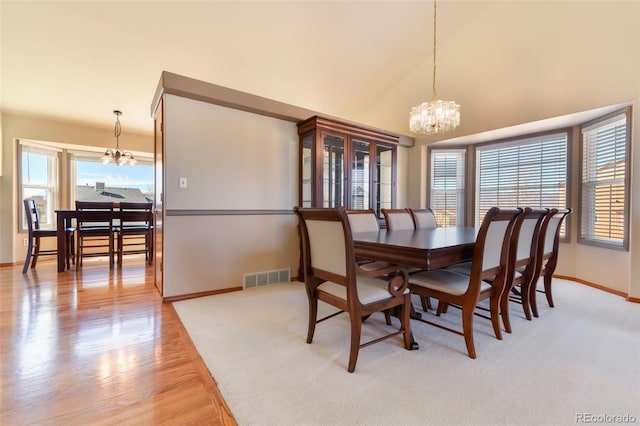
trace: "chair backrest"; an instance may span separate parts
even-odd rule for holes
[[[40,229],[39,219],[39,215],[36,202],[32,199],[23,199],[24,206],[24,210],[26,215],[27,223],[27,229],[29,233],[29,236],[31,239],[34,229]]]
[[[357,293],[355,266],[355,257],[352,236],[345,210],[341,207],[328,209],[324,208],[301,208],[295,207],[295,211],[299,218],[302,237],[303,265],[305,284],[308,289],[316,287],[326,280],[345,286],[347,290],[347,300],[359,301]]]
[[[560,229],[563,221],[574,209],[568,208],[566,209],[560,209],[556,210],[554,215],[551,216],[544,231],[544,240],[541,244],[541,249],[538,253],[541,262],[540,266],[544,266],[544,262],[548,263],[557,261],[557,256],[559,244]]]
[[[367,210],[348,210],[346,211],[348,219],[352,234],[362,232],[377,232],[379,228],[377,217],[375,213],[372,209]]]
[[[536,258],[537,248],[539,240],[540,229],[544,221],[550,219],[550,209],[533,209],[526,207],[520,219],[516,222],[512,233],[510,250],[512,251],[512,258],[515,268],[530,265]]]
[[[415,225],[410,210],[405,208],[406,209],[381,209],[385,219],[386,227],[389,230],[411,230],[415,229]]]
[[[481,280],[491,281],[493,286],[498,288],[500,292],[504,286],[507,275],[509,271],[508,265],[509,259],[509,245],[513,227],[519,215],[523,213],[523,208],[514,208],[510,209],[493,207],[486,213],[478,232],[472,261],[469,291],[479,294]]]
[[[152,202],[120,202],[120,226],[135,225],[141,225],[148,226],[152,220]]]
[[[113,216],[114,202],[98,202],[76,201],[77,220],[79,229],[95,227],[104,227],[112,229],[113,225]]]
[[[428,229],[437,227],[437,222],[434,214],[432,210],[428,208],[424,209],[409,209],[413,219],[414,223],[415,229]]]

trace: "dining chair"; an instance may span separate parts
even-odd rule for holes
[[[435,216],[431,208],[419,209],[409,209],[409,210],[414,222],[415,229],[428,229],[437,227],[437,222]]]
[[[378,219],[376,214],[373,209],[369,209],[365,210],[346,210],[348,221],[352,234],[363,232],[378,232],[379,230]],[[362,269],[369,270],[373,270],[386,268],[392,265],[390,262],[374,261],[367,259],[357,259],[358,264]]]
[[[537,266],[537,256],[538,246],[540,242],[541,230],[546,224],[550,218],[558,210],[554,209],[532,209],[526,206],[522,215],[517,219],[512,232],[509,249],[509,268],[501,302],[501,317],[506,332],[512,333],[509,311],[509,301],[520,303],[527,320],[531,320],[531,314],[529,296],[529,289],[533,281],[538,279],[539,273]]]
[[[347,215],[352,234],[362,232],[379,232],[378,217],[373,209],[368,209],[366,210],[346,210]],[[393,265],[392,263],[381,261],[375,261],[368,259],[356,258],[359,267],[365,270],[377,270],[387,268]],[[391,325],[391,316],[390,311],[385,311],[385,318],[388,325]]]
[[[539,251],[537,255],[540,260],[538,264],[539,270],[539,277],[542,277],[544,282],[544,291],[549,307],[554,307],[552,292],[552,282],[553,274],[557,266],[561,225],[567,216],[573,212],[572,208],[559,209],[549,220],[544,233],[544,241],[539,244]],[[531,309],[534,317],[538,317],[537,300],[536,295],[538,280],[537,278],[530,287],[530,293],[529,298],[531,305]]]
[[[36,266],[39,256],[53,255],[57,255],[57,249],[42,249],[42,238],[48,238],[52,237],[57,239],[57,229],[44,229],[40,228],[40,216],[36,202],[32,199],[24,199],[23,203],[27,221],[28,241],[27,251],[23,269],[23,274],[27,272],[30,266],[33,270]],[[65,258],[67,268],[70,268],[70,262],[76,262],[73,258],[74,254],[74,236],[75,228],[71,227],[65,227],[65,237],[67,240]]]
[[[522,212],[521,208],[507,209],[492,207],[485,215],[477,235],[472,261],[471,274],[467,275],[444,268],[420,272],[410,275],[410,289],[413,293],[423,296],[432,297],[439,300],[438,314],[443,303],[457,305],[462,309],[462,332],[424,319],[417,320],[436,326],[464,337],[469,357],[476,358],[473,334],[473,323],[475,310],[479,300],[489,299],[489,309],[494,332],[497,339],[502,340],[500,324],[500,299],[505,284],[508,268],[510,236],[516,219]]]
[[[415,225],[409,209],[405,208],[406,209],[380,209],[384,217],[387,230],[411,230],[415,229]]]
[[[304,281],[309,305],[307,343],[312,343],[316,324],[344,312],[349,314],[351,335],[349,360],[347,369],[350,373],[355,370],[359,349],[397,335],[402,334],[405,349],[410,350],[414,348],[409,315],[410,303],[410,293],[408,289],[408,272],[403,267],[394,266],[379,270],[367,271],[359,267],[356,261],[351,230],[346,212],[342,207],[328,209],[295,207],[295,211],[299,219],[302,238],[302,250]],[[364,319],[377,312],[382,312],[395,308],[399,309],[400,329],[385,335],[361,344],[361,332]],[[340,310],[318,319],[318,299]],[[383,276],[390,277],[385,279],[379,278]]]
[[[431,208],[419,209],[413,209],[409,208],[410,213],[414,222],[415,229],[431,229],[437,227],[437,222],[435,216]],[[424,296],[420,298],[423,311],[427,311],[432,308],[431,302],[429,298]]]
[[[122,265],[123,255],[134,254],[145,254],[145,260],[150,265],[152,264],[153,254],[153,224],[152,202],[120,202],[119,224],[117,228],[117,240],[118,266]]]
[[[76,201],[77,239],[77,257],[76,264],[78,269],[82,266],[84,257],[108,256],[110,268],[114,266],[115,248],[115,229],[113,223],[114,202],[100,202]]]

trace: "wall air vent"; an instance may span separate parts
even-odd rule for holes
[[[284,282],[289,282],[291,279],[290,268],[243,274],[243,289],[251,288]]]

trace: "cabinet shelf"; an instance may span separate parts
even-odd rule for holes
[[[301,207],[335,207],[342,206],[348,209],[373,209],[382,221],[380,208],[394,208],[396,197],[396,165],[398,136],[362,126],[315,116],[297,124],[300,144],[299,163],[300,167],[299,198]]]

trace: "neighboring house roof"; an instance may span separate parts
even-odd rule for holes
[[[76,199],[84,201],[107,201],[118,202],[122,201],[133,202],[149,202],[153,201],[152,194],[146,194],[141,192],[139,188],[128,188],[106,187],[102,190],[96,190],[96,188],[92,186],[76,186]]]

